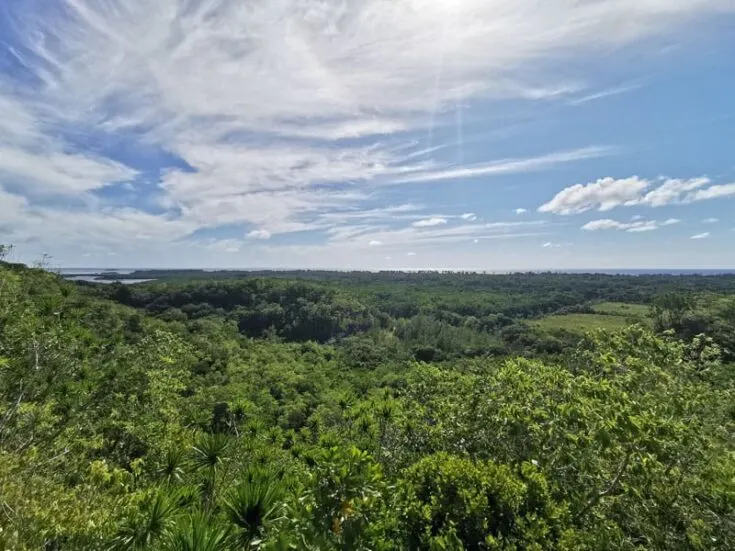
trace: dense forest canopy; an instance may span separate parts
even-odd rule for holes
[[[735,549],[735,278],[532,274],[485,276],[477,274],[266,273],[227,278],[180,274],[142,285],[74,284],[43,270],[0,263],[0,546],[4,549],[90,549],[228,550],[243,549],[476,549],[662,549]]]

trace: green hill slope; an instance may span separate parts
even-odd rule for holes
[[[136,310],[105,297],[130,302],[155,287],[94,289],[80,288],[44,271],[0,264],[0,549],[154,549],[158,550],[315,549],[732,549],[735,545],[735,456],[733,452],[733,371],[721,362],[719,347],[705,336],[684,343],[637,328],[587,335],[575,346],[542,360],[485,354],[498,337],[463,317],[461,324],[424,314],[396,321],[361,297],[301,283],[258,284],[240,297],[237,307],[220,309],[192,294],[156,311],[154,297]],[[442,355],[439,359],[426,352],[429,338]],[[498,331],[516,324],[496,315]],[[182,297],[178,288],[165,296]]]

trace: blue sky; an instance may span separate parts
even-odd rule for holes
[[[735,3],[731,0],[391,0],[255,0],[248,2],[221,0],[3,0],[0,15],[0,242],[15,244],[15,257],[26,262],[50,253],[54,265],[69,267],[235,267],[391,269],[735,268]]]

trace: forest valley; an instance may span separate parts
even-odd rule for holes
[[[48,271],[0,262],[0,549],[5,550],[447,550],[735,550],[735,276],[623,276],[544,274],[332,273],[300,272],[231,277],[185,273],[159,274],[156,282],[131,285],[71,283]]]

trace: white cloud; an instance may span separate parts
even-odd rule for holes
[[[406,253],[407,255],[407,256],[411,257],[416,256],[416,253],[414,252],[410,252]]]
[[[709,232],[706,232],[698,234],[692,236],[691,238],[692,240],[696,240],[705,239],[710,237],[710,233]]]
[[[464,220],[473,221],[477,219],[477,215],[474,213],[465,213],[461,215],[460,214],[460,218]]]
[[[560,248],[561,246],[561,244],[551,242],[547,242],[543,244],[542,243],[542,248]]]
[[[685,193],[695,189],[703,187],[710,183],[709,179],[705,177],[685,179],[667,179],[661,185],[628,204],[643,205],[654,207],[661,207],[673,203],[680,202]]]
[[[644,217],[640,215],[635,215],[630,219],[633,221],[635,221],[642,220]]]
[[[621,205],[638,199],[650,183],[646,180],[634,176],[629,178],[617,180],[609,177],[585,185],[579,184],[568,187],[559,192],[552,200],[538,208],[539,212],[560,214],[565,215],[577,214],[591,210],[607,211]]]
[[[532,222],[506,222],[478,223],[451,226],[441,225],[418,228],[412,225],[400,228],[377,226],[378,227],[363,226],[355,233],[349,226],[346,231],[334,230],[329,231],[331,237],[329,243],[335,247],[349,247],[353,249],[361,244],[367,243],[371,247],[382,245],[399,251],[409,249],[415,251],[420,248],[430,248],[450,243],[461,242],[470,239],[505,239],[543,235],[544,221]]]
[[[338,1],[256,0],[246,3],[203,0],[195,4],[181,0],[160,0],[152,10],[147,0],[66,0],[62,17],[28,19],[23,26],[27,36],[44,38],[29,41],[28,47],[42,63],[32,66],[47,89],[56,91],[58,100],[78,107],[72,116],[82,116],[84,107],[98,110],[113,97],[127,112],[107,121],[113,125],[158,123],[156,134],[171,136],[195,118],[222,117],[216,125],[268,129],[271,124],[312,117],[311,128],[332,128],[346,120],[375,132],[368,123],[378,113],[384,116],[377,126],[402,121],[406,113],[430,113],[451,102],[481,94],[542,99],[577,89],[564,81],[538,83],[526,66],[587,48],[600,52],[668,31],[703,14],[732,10],[728,3],[717,0],[681,2],[607,0],[593,3],[570,3],[564,0],[552,0],[542,3],[502,0],[429,1],[418,5],[408,0],[343,3]],[[442,60],[443,72],[437,80],[438,60]]]
[[[588,184],[577,184],[563,189],[552,200],[540,206],[539,211],[563,215],[577,214],[592,210],[607,211],[623,206],[639,206],[660,207],[671,204],[693,202],[731,194],[735,195],[735,183],[731,190],[728,185],[717,185],[704,188],[712,182],[706,177],[687,179],[661,179],[654,181],[633,176],[625,179],[604,178]]]
[[[271,238],[271,234],[267,230],[259,229],[250,231],[250,232],[246,234],[246,237],[250,239],[267,240]]]
[[[240,251],[243,245],[243,242],[233,239],[223,239],[221,240],[217,240],[207,245],[208,249],[218,252],[231,253],[235,253]]]
[[[434,161],[431,154],[443,145],[401,142],[411,130],[431,133],[452,108],[469,101],[514,98],[535,101],[578,94],[584,85],[571,72],[555,70],[582,51],[600,54],[680,30],[685,24],[731,9],[719,0],[680,2],[610,0],[582,3],[496,0],[426,1],[253,0],[249,2],[213,0],[60,0],[52,11],[40,0],[12,3],[7,14],[22,41],[18,49],[31,86],[5,72],[0,77],[0,174],[8,189],[24,191],[14,199],[25,216],[12,215],[12,235],[50,239],[56,228],[63,241],[95,242],[103,246],[124,241],[177,242],[199,229],[242,224],[272,234],[309,230],[331,231],[326,239],[354,239],[380,232],[364,205],[376,203],[376,184],[435,181],[535,171],[613,153],[609,148],[593,147],[458,167]],[[81,148],[65,132],[94,142],[98,132],[113,140],[130,140],[134,148],[154,147],[179,157],[194,170],[169,170],[159,183],[139,183],[137,170],[104,155],[105,147]],[[157,197],[157,214],[111,207],[92,192],[115,182],[132,181]],[[42,206],[60,194],[80,208]],[[386,225],[406,214],[379,213]],[[452,233],[423,236],[427,239],[455,239]],[[479,224],[477,232],[507,234]]]
[[[3,234],[2,240],[24,247],[32,245],[41,247],[48,252],[52,247],[82,249],[86,247],[133,251],[160,245],[165,248],[169,243],[182,239],[195,230],[196,226],[188,222],[165,216],[153,215],[133,208],[62,208],[54,206],[35,207],[22,197],[4,192],[0,187],[0,228]],[[10,225],[10,232],[5,228],[5,224]]]
[[[694,202],[719,198],[727,197],[735,195],[735,183],[729,183],[731,184],[717,185],[713,185],[708,188],[695,191],[687,195],[684,202]]]
[[[637,233],[658,230],[658,225],[656,221],[637,221],[628,223],[616,221],[611,219],[601,219],[599,220],[592,221],[582,226],[581,230],[588,231],[621,230],[633,233]]]
[[[655,221],[649,221],[633,227],[627,229],[628,232],[633,233],[639,233],[657,230],[659,227]]]
[[[75,154],[52,151],[31,153],[25,149],[0,147],[0,172],[6,179],[22,182],[25,190],[30,191],[35,188],[46,194],[60,193],[65,194],[75,194],[103,187],[109,183],[126,181],[135,177],[137,172],[119,163],[87,154]]]
[[[719,219],[715,218],[707,218],[702,221],[702,222],[706,224],[715,224],[719,222]]]
[[[417,221],[412,224],[413,226],[418,228],[439,226],[447,224],[447,219],[440,217],[433,217]]]
[[[22,196],[8,192],[0,184],[0,223],[4,222],[6,223],[21,219],[27,214],[24,211],[28,208],[28,201]]]
[[[515,211],[516,215],[520,215],[524,214],[528,212],[527,209],[523,208],[516,208]]]
[[[614,96],[626,93],[641,88],[637,85],[629,85],[627,86],[621,86],[579,97],[568,101],[568,105],[581,105],[589,102]]]
[[[669,218],[661,223],[660,225],[663,226],[669,226],[678,224],[682,221],[681,220],[674,218]]]
[[[464,167],[420,172],[406,176],[397,177],[392,180],[393,183],[412,183],[441,181],[507,174],[533,172],[551,168],[557,165],[578,161],[603,157],[610,155],[615,151],[610,147],[592,146],[574,150],[558,152],[534,157],[501,160]]]

